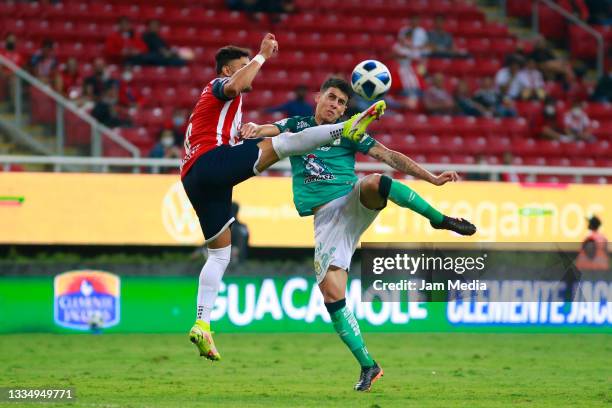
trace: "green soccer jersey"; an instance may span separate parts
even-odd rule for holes
[[[349,193],[358,179],[355,173],[355,152],[367,153],[372,146],[376,143],[374,139],[366,135],[357,143],[341,138],[336,139],[332,144],[322,146],[302,156],[290,156],[292,171],[292,183],[294,203],[300,216],[313,215],[312,209]],[[307,117],[291,117],[273,123],[282,132],[289,132],[296,133],[310,127],[317,126],[314,116]]]

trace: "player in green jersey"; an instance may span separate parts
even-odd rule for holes
[[[404,173],[409,174],[438,186],[459,179],[456,172],[448,171],[434,175],[403,154],[389,149],[367,135],[357,142],[339,139],[329,145],[322,146],[304,155],[290,157],[292,170],[294,203],[301,216],[314,215],[315,243],[315,271],[318,283],[335,330],[351,351],[361,366],[361,375],[354,388],[359,391],[368,391],[373,383],[384,374],[381,367],[374,361],[366,348],[357,322],[351,310],[346,306],[345,295],[350,261],[361,236],[389,200],[402,207],[408,208],[428,218],[433,228],[451,230],[463,235],[473,235],[477,228],[464,219],[451,218],[440,213],[408,186],[385,175],[372,174],[359,179],[355,173],[355,153],[360,152],[373,157]],[[286,118],[273,124],[256,125],[252,123],[244,124],[241,129],[242,138],[272,137],[285,132],[297,132],[310,127],[334,123],[344,114],[352,91],[350,85],[342,79],[330,78],[322,86],[316,98],[315,116]]]

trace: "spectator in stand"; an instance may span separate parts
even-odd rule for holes
[[[454,100],[450,93],[444,88],[444,76],[440,73],[438,73],[433,76],[430,86],[425,91],[423,97],[423,103],[426,111],[431,114],[438,115],[452,114],[455,110],[455,105]]]
[[[190,113],[184,109],[178,109],[173,112],[171,127],[175,138],[175,143],[178,147],[182,145],[184,140],[186,131],[188,124],[188,118]]]
[[[513,172],[505,172],[501,174],[501,180],[505,182],[519,182],[521,181],[517,173],[512,171]],[[505,151],[503,155],[503,164],[509,166],[514,165],[514,158],[513,154],[509,151]]]
[[[409,33],[410,35],[411,45],[417,50],[421,51],[425,53],[428,51],[428,43],[427,32],[421,25],[421,19],[416,14],[410,18],[410,24],[406,27],[400,29],[400,33],[399,37],[401,38],[403,33]]]
[[[181,150],[179,145],[175,143],[175,138],[172,129],[165,128],[161,131],[159,136],[159,140],[154,146],[150,152],[148,157],[157,158],[181,158]]]
[[[480,88],[475,93],[473,99],[489,111],[496,117],[516,117],[517,115],[513,102],[510,98],[504,97],[495,86],[494,82],[492,77],[485,77]]]
[[[12,33],[8,33],[5,38],[4,47],[0,48],[0,54],[18,66],[22,68],[25,62],[25,59],[23,55],[17,51],[17,43],[16,36]],[[4,92],[8,95],[14,95],[14,90],[15,82],[11,71],[6,68],[0,68],[0,86],[6,86],[6,88],[0,91],[1,96]],[[12,109],[13,98],[8,98],[8,103]]]
[[[283,13],[291,13],[295,11],[294,0],[227,0],[226,2],[229,9],[236,11],[244,11],[251,20],[258,20],[258,16],[255,14],[260,12],[273,14],[272,23],[280,21],[278,14]]]
[[[559,120],[556,107],[553,100],[548,99],[545,103],[543,111],[542,125],[541,127],[540,134],[541,138],[549,140],[560,140],[563,136],[563,131],[559,124]]]
[[[585,0],[559,0],[558,4],[563,8],[582,20],[586,22],[589,18],[589,10],[584,1]],[[603,0],[597,0],[601,2]]]
[[[186,61],[179,57],[178,53],[170,47],[164,39],[159,35],[160,25],[159,20],[153,19],[148,22],[146,31],[142,35],[142,39],[148,48],[148,52],[142,56],[142,62],[149,65],[166,66],[184,66]]]
[[[598,102],[603,102],[608,103],[612,102],[612,68],[608,70],[608,73],[603,75],[598,81],[594,91],[591,97],[592,100]]]
[[[572,109],[568,110],[564,115],[564,119],[563,119],[565,134],[561,139],[563,141],[583,141],[592,142],[596,140],[591,131],[592,125],[591,120],[583,109],[583,103],[580,101],[574,101],[572,104]]]
[[[594,25],[612,25],[612,0],[585,0],[586,5],[589,11],[589,18],[588,23]]]
[[[480,172],[470,172],[466,174],[465,179],[469,181],[489,181],[490,179],[489,174]],[[483,166],[487,166],[488,162],[486,158],[483,154],[476,154],[475,164]]]
[[[109,75],[105,61],[103,58],[96,58],[93,67],[93,74],[85,79],[83,83],[83,95],[87,98],[93,100],[101,96],[107,91],[117,87],[118,83]]]
[[[529,58],[524,66],[513,79],[508,90],[508,94],[512,99],[533,100],[544,100],[546,96],[544,88],[545,84],[542,74],[537,68],[536,62],[533,58]]]
[[[118,91],[116,87],[114,87],[103,92],[100,96],[96,97],[94,108],[91,112],[91,115],[101,123],[111,128],[125,126],[130,126],[131,122],[127,119],[120,116],[117,111]]]
[[[423,79],[421,74],[425,71],[424,65],[418,61],[428,53],[427,42],[427,33],[419,24],[418,17],[413,17],[411,26],[401,29],[398,35],[398,40],[392,47],[393,54],[397,61],[397,67],[389,67],[395,71],[395,76],[398,80],[393,82],[392,90],[399,90],[400,95],[406,98],[401,103],[406,108],[411,110],[417,108],[419,100],[422,96],[423,92]]]
[[[42,47],[32,55],[30,62],[34,74],[38,79],[50,85],[55,77],[56,70],[58,63],[55,53],[53,40],[45,39],[42,43]]]
[[[61,70],[56,74],[55,83],[55,88],[57,92],[62,94],[68,98],[74,100],[79,99],[82,95],[83,83],[83,79],[79,71],[77,59],[71,56]]]
[[[121,17],[118,22],[118,30],[110,35],[106,40],[105,47],[106,58],[113,63],[128,63],[134,65],[139,65],[143,63],[143,57],[147,52],[147,45],[141,40],[140,36],[136,35],[131,25],[130,20],[126,17]]]
[[[457,85],[455,92],[455,102],[459,112],[467,116],[473,116],[477,117],[486,116],[491,116],[492,114],[488,109],[479,103],[472,99],[468,85],[465,80],[460,80]]]
[[[19,67],[23,67],[25,61],[24,57],[21,53],[17,51],[17,39],[14,33],[8,33],[5,38],[4,47],[0,49],[0,54],[12,62]]]
[[[537,36],[534,43],[534,48],[528,57],[534,60],[537,64],[539,70],[546,74],[563,80],[566,86],[575,81],[575,75],[571,64],[566,60],[556,57],[552,49],[548,44],[546,40],[543,36]]]
[[[522,67],[524,63],[522,57],[513,54],[506,57],[504,66],[496,73],[495,80],[495,85],[502,96],[503,95],[507,95],[510,85]]]
[[[310,103],[306,102],[307,93],[308,91],[307,87],[303,85],[298,85],[294,91],[295,95],[294,99],[288,101],[281,105],[267,109],[266,112],[283,112],[284,115],[288,117],[299,116],[310,116],[314,113],[313,107]]]
[[[422,58],[427,54],[427,50],[422,47],[417,47],[414,42],[414,28],[403,27],[397,35],[397,40],[393,46],[392,50],[395,57],[401,60],[405,60],[410,62]]]
[[[235,221],[231,227],[231,259],[234,264],[242,263],[247,259],[249,247],[249,238],[250,234],[247,225],[241,222],[238,218],[239,204],[235,202],[232,202],[231,211]]]
[[[131,66],[127,65],[124,68],[121,78],[118,82],[118,102],[119,106],[131,109],[135,109],[142,104],[142,95],[140,92],[140,88],[134,85],[132,81],[133,79],[133,74]]]
[[[467,54],[456,51],[453,44],[453,39],[451,35],[444,30],[444,17],[440,16],[436,16],[434,24],[434,29],[427,34],[429,49],[429,57],[447,58],[460,57],[467,57]]]

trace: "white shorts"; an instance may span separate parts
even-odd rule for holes
[[[381,210],[371,210],[362,205],[360,201],[360,179],[349,193],[326,204],[317,210],[314,216],[315,245],[314,266],[318,284],[324,279],[330,264],[348,271],[352,257],[359,243],[360,237],[376,218]]]

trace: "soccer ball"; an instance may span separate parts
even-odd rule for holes
[[[359,63],[354,69],[351,76],[351,84],[354,91],[367,100],[373,100],[379,98],[390,89],[392,81],[391,74],[388,68],[382,63],[376,60],[366,60]]]

